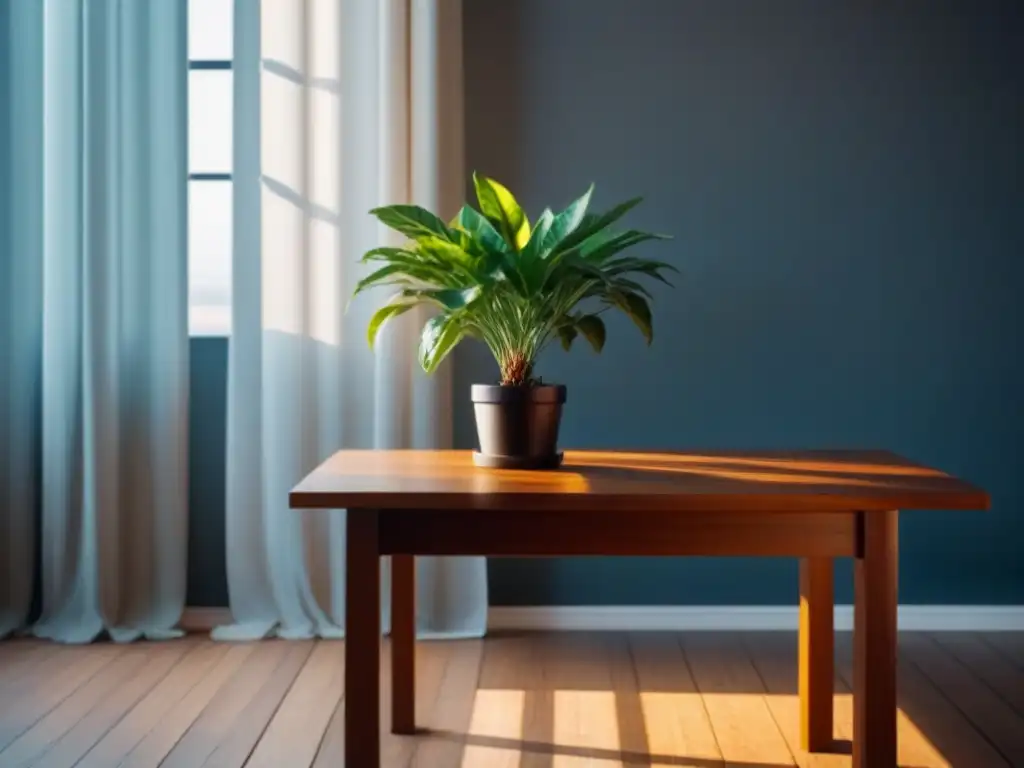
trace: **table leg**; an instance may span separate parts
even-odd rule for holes
[[[898,513],[894,511],[860,513],[858,517],[859,551],[855,561],[854,687],[853,768],[893,768],[897,763],[897,699],[896,692],[897,636],[898,524]]]
[[[822,752],[831,750],[833,743],[834,639],[834,624],[833,559],[827,557],[801,558],[800,566],[799,655],[799,692],[801,719],[801,749],[811,752]]]
[[[347,514],[345,682],[345,765],[360,768],[379,768],[380,760],[380,575],[378,513],[373,510],[350,509]]]
[[[410,735],[415,732],[415,558],[410,555],[394,555],[391,559],[391,627],[392,733]]]

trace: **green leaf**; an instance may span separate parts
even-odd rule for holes
[[[407,275],[405,265],[399,264],[389,264],[376,270],[368,276],[359,281],[353,293],[354,296],[369,288],[394,275]]]
[[[680,271],[675,266],[667,262],[651,259],[627,256],[628,257],[620,257],[603,263],[602,268],[609,272],[619,273],[627,271],[670,270],[674,272]]]
[[[581,278],[588,278],[607,284],[610,280],[600,268],[585,261],[574,251],[562,252],[543,262],[545,272],[540,288],[542,292],[552,290],[559,284],[568,281],[577,281]]]
[[[462,248],[460,244],[431,235],[422,237],[417,239],[418,250],[422,253],[432,257],[440,263],[466,265],[471,264],[474,260],[472,255]]]
[[[616,221],[642,202],[644,198],[637,196],[617,205],[605,213],[596,215],[592,221],[592,225],[595,230],[603,229]]]
[[[387,321],[404,313],[416,306],[416,302],[405,302],[401,301],[401,293],[392,298],[391,302],[378,309],[371,318],[367,331],[368,344],[372,350],[377,336],[380,330]]]
[[[482,244],[473,234],[469,232],[459,223],[461,214],[461,210],[460,212],[449,226],[449,230],[452,236],[452,242],[457,245],[465,252],[475,257],[479,257],[492,251]]]
[[[613,289],[635,292],[643,296],[648,299],[652,299],[653,297],[649,290],[644,286],[637,282],[627,278],[617,277],[612,282]]]
[[[526,215],[509,190],[495,180],[473,173],[473,180],[481,211],[499,230],[510,246],[518,251],[525,247],[531,235],[530,225]]]
[[[620,233],[614,232],[608,229],[605,229],[592,234],[574,247],[570,252],[583,256],[588,257],[619,237]]]
[[[472,280],[460,279],[457,272],[449,266],[436,263],[419,252],[405,251],[401,249],[375,249],[380,252],[389,251],[387,254],[381,253],[374,255],[371,251],[360,261],[367,262],[375,262],[401,268],[395,274],[403,273],[412,279],[429,284],[440,285],[463,286]],[[357,294],[362,288],[358,286],[353,295]]]
[[[387,226],[413,239],[424,236],[435,235],[445,239],[451,239],[448,228],[440,218],[421,207],[415,205],[399,204],[371,209],[370,213],[375,216]]]
[[[468,205],[462,208],[458,216],[458,222],[460,227],[487,252],[508,252],[509,246],[488,219]]]
[[[617,291],[609,296],[609,300],[612,304],[620,309],[629,317],[642,333],[649,346],[653,340],[653,332],[651,311],[648,302],[640,295],[626,291]]]
[[[520,269],[527,287],[533,293],[539,288],[545,272],[543,261],[545,243],[547,234],[554,221],[554,214],[546,208],[536,222],[527,245],[521,252],[519,261]]]
[[[604,263],[602,267],[606,275],[617,276],[632,273],[639,273],[654,278],[671,287],[672,283],[661,274],[661,270],[670,270],[674,272],[679,272],[673,265],[654,260],[631,258],[623,258]]]
[[[390,247],[378,247],[366,252],[360,259],[360,263],[367,263],[373,261],[390,261],[397,258],[406,257],[416,257],[415,253],[406,249]]]
[[[461,309],[467,306],[481,294],[480,285],[464,289],[431,289],[409,288],[402,291],[401,295],[406,299],[414,299],[418,301],[428,301],[436,304],[441,308],[449,312]]]
[[[535,223],[528,242],[520,254],[523,260],[533,259],[541,256],[551,227],[555,218],[550,209],[545,209]]]
[[[497,270],[522,296],[528,293],[525,281],[519,270],[519,262],[518,255],[510,251],[509,246],[489,221],[483,216],[469,206],[464,206],[460,212],[460,225],[480,243],[484,252],[490,255],[497,254],[501,259],[489,259],[485,262],[490,270]]]
[[[545,249],[556,248],[566,237],[574,232],[582,222],[586,213],[594,187],[592,183],[585,193],[555,217],[550,228],[545,237],[543,245]]]
[[[469,252],[461,245],[431,236],[418,239],[417,246],[418,256],[428,259],[440,268],[450,271],[449,282],[480,284],[490,279],[479,257]]]
[[[604,214],[586,214],[577,228],[560,243],[556,250],[560,251],[574,247],[591,236],[605,229],[641,202],[643,198],[637,197],[619,204]]]
[[[373,211],[378,218],[409,236],[409,242],[397,248],[374,248],[361,259],[371,266],[356,286],[355,294],[373,286],[394,285],[397,294],[373,315],[367,333],[372,348],[384,323],[424,303],[432,307],[437,315],[423,326],[418,353],[419,362],[427,372],[435,371],[447,354],[466,336],[478,338],[490,348],[497,361],[535,361],[547,342],[557,340],[567,349],[582,335],[593,349],[601,352],[607,338],[601,310],[612,308],[624,312],[639,328],[649,344],[653,338],[647,276],[661,281],[673,267],[666,263],[620,253],[626,248],[658,236],[631,230],[613,233],[612,224],[640,200],[628,201],[602,214],[588,213],[593,187],[557,215],[545,209],[524,241],[521,236],[521,210],[505,188],[482,177],[475,177],[484,213],[466,205],[449,225],[416,206],[391,206]],[[593,302],[593,315],[580,310],[581,302]]]
[[[662,239],[666,239],[665,236],[633,230],[616,234],[604,240],[591,238],[580,245],[580,253],[587,260],[596,263],[603,262],[625,249],[646,241]]]
[[[462,339],[464,333],[459,320],[456,316],[442,314],[431,318],[425,325],[422,331],[419,352],[419,358],[421,366],[426,373],[433,373],[451,350]]]
[[[602,351],[606,337],[606,331],[605,326],[601,318],[592,314],[580,316],[576,321],[575,326],[579,331],[589,342],[595,352],[599,353]]]
[[[559,337],[562,348],[566,351],[569,351],[578,333],[575,326],[571,322],[558,327],[557,333]]]

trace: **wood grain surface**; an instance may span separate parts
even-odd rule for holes
[[[552,471],[500,470],[475,467],[469,451],[341,451],[330,457],[294,488],[289,498],[293,508],[450,509],[548,511],[553,509],[587,511],[605,510],[672,511],[885,511],[893,509],[987,509],[989,499],[984,491],[938,470],[922,466],[885,451],[724,452],[567,451],[562,468]]]

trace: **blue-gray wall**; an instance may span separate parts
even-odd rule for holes
[[[656,290],[656,339],[649,349],[627,323],[612,321],[605,353],[551,351],[539,372],[570,385],[563,444],[575,447],[886,447],[969,478],[992,492],[991,513],[909,512],[902,520],[901,600],[911,603],[1024,603],[1024,310],[1024,45],[1024,15],[1010,2],[688,2],[684,0],[465,0],[467,166],[506,181],[531,212],[566,204],[594,180],[599,207],[642,193],[647,199],[630,222],[676,237],[644,252],[673,261],[681,270],[676,291]],[[494,604],[790,603],[795,599],[796,565],[790,561],[581,559],[573,560],[491,560],[491,597]],[[198,340],[193,345],[193,604],[224,602],[222,497],[224,341]],[[484,350],[466,346],[455,353],[457,400],[495,372]],[[455,431],[462,447],[473,444],[472,412],[460,408]],[[841,564],[838,600],[850,601],[849,566]]]
[[[189,489],[189,546],[187,604],[191,606],[224,606],[228,604],[225,550],[225,494],[226,398],[228,342],[225,338],[192,338],[190,346],[190,358]]]

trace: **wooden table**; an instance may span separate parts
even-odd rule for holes
[[[702,555],[787,556],[800,557],[799,686],[803,749],[828,752],[833,742],[833,558],[853,556],[855,573],[854,700],[853,764],[858,768],[886,768],[896,765],[897,509],[986,509],[987,494],[957,479],[886,452],[858,451],[733,453],[567,452],[561,470],[544,472],[475,468],[468,451],[339,451],[291,491],[292,508],[348,508],[345,670],[345,749],[348,768],[379,766],[380,557],[391,555],[392,733],[414,734],[414,555],[562,556],[575,555]]]

